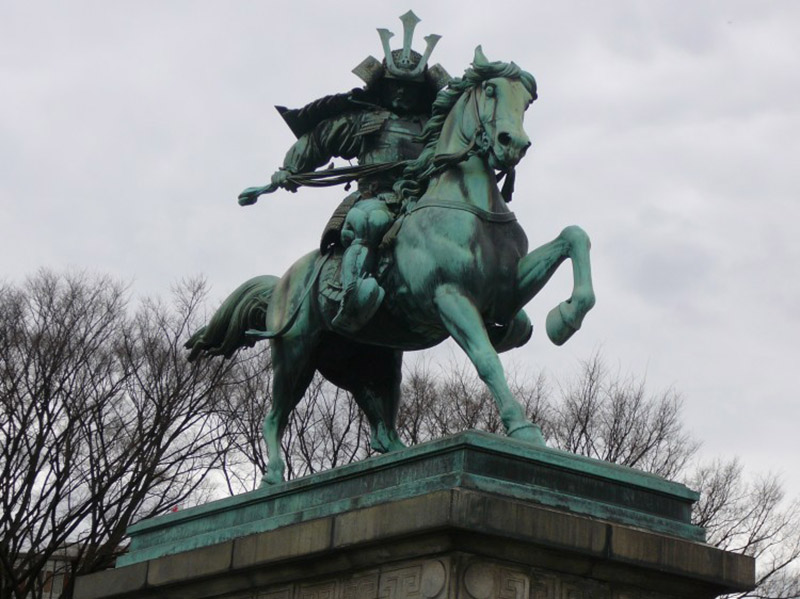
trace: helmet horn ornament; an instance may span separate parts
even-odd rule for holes
[[[410,10],[400,17],[403,27],[403,44],[402,49],[392,51],[389,40],[394,37],[394,33],[385,28],[377,29],[383,49],[385,59],[382,63],[370,56],[352,71],[369,85],[373,83],[382,77],[386,77],[408,81],[426,81],[437,90],[442,88],[449,81],[450,77],[444,69],[438,64],[427,70],[427,64],[430,57],[441,36],[436,34],[431,34],[425,37],[426,47],[422,55],[413,50],[412,46],[414,34],[417,24],[422,21]]]

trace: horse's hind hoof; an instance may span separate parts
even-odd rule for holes
[[[400,439],[395,430],[389,431],[384,423],[379,423],[377,429],[372,433],[370,445],[372,449],[379,453],[386,453],[399,450],[406,448],[406,446]]]
[[[282,475],[276,473],[274,474],[269,472],[263,476],[260,485],[262,488],[267,487],[284,482]]]

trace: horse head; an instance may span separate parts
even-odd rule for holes
[[[531,143],[523,127],[524,113],[536,97],[536,84],[533,77],[513,63],[491,62],[487,60],[480,46],[478,46],[471,66],[461,79],[451,84],[451,92],[461,92],[461,96],[450,115],[454,122],[444,126],[444,132],[456,127],[461,144],[474,144],[493,169],[503,170],[513,168],[522,159]],[[456,149],[451,145],[454,138],[444,134],[441,139],[451,152]]]
[[[487,60],[480,45],[475,49],[475,56],[472,66],[474,70],[480,73],[490,74],[503,64],[497,75],[482,81],[473,88],[467,101],[473,104],[477,128],[477,143],[487,157],[489,164],[492,168],[504,170],[516,166],[525,154],[531,143],[523,125],[525,112],[535,99],[536,93],[535,82],[531,85],[532,77],[522,78],[522,72],[514,63],[492,63]]]

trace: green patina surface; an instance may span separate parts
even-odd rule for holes
[[[690,524],[691,507],[699,495],[686,487],[640,471],[551,449],[534,447],[528,444],[481,432],[471,431],[285,483],[267,486],[255,491],[138,523],[128,530],[132,540],[130,551],[118,560],[119,567],[305,521],[448,489],[462,488],[494,493],[559,510],[632,526],[693,541],[704,541],[704,530]]]
[[[463,76],[451,80],[441,68],[426,66],[438,36],[429,34],[424,54],[412,51],[413,32],[419,20],[411,11],[403,15],[403,49],[389,48],[390,31],[379,29],[386,59],[365,61],[355,71],[367,83],[365,88],[322,98],[296,110],[278,109],[298,137],[269,185],[247,189],[238,197],[245,206],[281,188],[296,191],[299,186],[356,182],[358,188],[344,199],[324,231],[320,248],[297,260],[282,277],[264,275],[245,282],[227,298],[208,323],[187,341],[191,360],[210,354],[230,357],[238,348],[269,338],[274,369],[271,408],[263,427],[269,458],[264,482],[279,485],[286,470],[280,441],[291,414],[316,372],[351,394],[370,422],[372,449],[382,453],[403,449],[396,429],[404,351],[430,348],[451,336],[463,350],[492,394],[507,435],[535,446],[545,445],[539,426],[530,421],[508,385],[498,354],[529,342],[533,328],[524,308],[567,260],[572,265],[572,292],[547,315],[544,329],[552,342],[563,345],[579,328],[594,303],[588,236],[579,226],[567,226],[553,239],[531,250],[524,230],[510,209],[516,169],[532,143],[524,128],[524,115],[539,93],[533,75],[512,62],[490,61],[479,46]],[[334,158],[358,161],[356,166],[320,170]]]

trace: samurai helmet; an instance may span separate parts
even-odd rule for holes
[[[441,36],[432,33],[424,38],[427,45],[422,56],[411,48],[415,27],[421,20],[410,10],[400,17],[404,29],[403,48],[398,50],[391,50],[389,43],[394,34],[387,29],[381,28],[377,30],[382,43],[385,57],[383,61],[379,61],[370,55],[352,71],[370,87],[382,78],[398,79],[403,81],[427,83],[436,91],[444,87],[451,78],[442,66],[437,64],[429,69],[426,65],[433,50]]]

